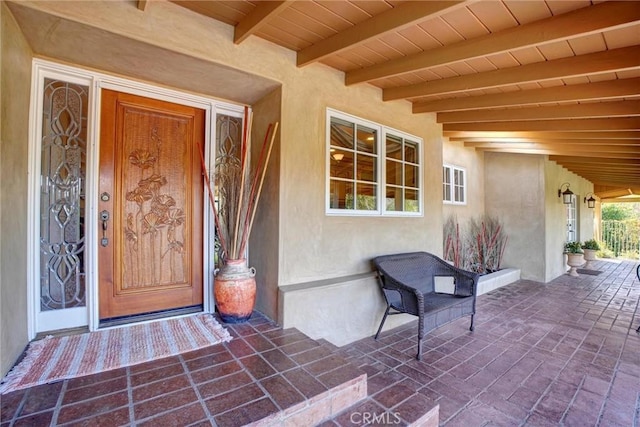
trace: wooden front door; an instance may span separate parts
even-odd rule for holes
[[[203,240],[203,187],[198,147],[204,145],[205,131],[205,112],[200,109],[108,90],[102,90],[100,143],[98,231],[99,285],[99,316],[100,320],[199,305],[203,302],[202,260]]]

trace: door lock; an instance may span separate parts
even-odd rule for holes
[[[102,222],[102,232],[101,245],[105,248],[108,244],[108,239],[106,236],[106,232],[108,227],[109,213],[108,211],[104,210],[100,212],[100,219]]]

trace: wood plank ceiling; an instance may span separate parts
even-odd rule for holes
[[[345,85],[368,84],[381,88],[383,101],[406,100],[412,103],[414,114],[435,113],[446,137],[480,151],[544,154],[562,166],[595,184],[596,194],[605,199],[632,194],[640,196],[640,1],[481,0],[477,1],[406,1],[392,0],[186,1],[178,0],[177,4],[235,27],[234,42],[239,43],[254,35],[297,52],[297,63],[300,68],[318,62],[345,72]]]

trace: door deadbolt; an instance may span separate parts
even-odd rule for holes
[[[110,200],[110,196],[109,193],[105,192],[103,192],[100,196],[101,201],[102,201],[106,202]]]

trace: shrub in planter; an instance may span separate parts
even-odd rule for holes
[[[564,247],[564,251],[568,256],[567,263],[570,267],[569,274],[571,276],[578,277],[577,268],[584,264],[584,251],[583,253],[581,242],[577,241],[575,242],[569,242],[565,243]]]
[[[585,266],[586,269],[592,269],[592,262],[596,260],[596,251],[600,250],[600,246],[595,239],[591,239],[583,242],[582,248],[584,251],[584,258],[587,262]]]
[[[577,241],[575,242],[567,242],[564,247],[565,253],[576,254],[583,254],[582,246],[581,242]]]
[[[582,249],[599,250],[601,249],[599,244],[595,239],[591,239],[586,241],[582,244]]]

